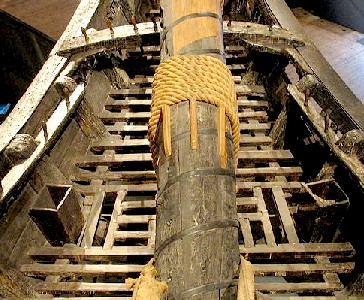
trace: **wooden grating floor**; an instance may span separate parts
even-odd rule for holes
[[[87,220],[84,235],[78,245],[66,245],[62,247],[40,247],[32,249],[29,254],[35,263],[22,265],[23,274],[40,279],[36,285],[38,292],[58,297],[105,296],[131,299],[132,293],[124,283],[127,277],[137,277],[142,267],[154,255],[156,219],[156,206],[155,197],[157,186],[147,139],[147,124],[150,114],[152,72],[158,63],[159,48],[139,52],[140,59],[147,55],[149,65],[131,81],[131,85],[122,89],[110,91],[104,110],[99,116],[111,135],[93,142],[87,154],[75,160],[77,168],[72,179],[77,190],[84,195],[84,214]],[[265,96],[264,87],[255,85],[241,85],[241,76],[246,70],[246,59],[228,51],[229,66],[234,76],[238,98],[241,139],[237,175],[237,200],[238,216],[241,227],[240,253],[253,263],[256,277],[256,290],[266,294],[277,293],[294,297],[305,296],[308,300],[315,296],[323,296],[319,299],[332,299],[335,292],[344,289],[340,279],[341,274],[352,272],[354,265],[349,261],[355,252],[349,243],[304,243],[296,229],[290,202],[295,193],[302,193],[302,186],[299,180],[303,170],[295,163],[292,153],[285,149],[273,149],[269,131],[271,127],[267,113],[269,103]]]

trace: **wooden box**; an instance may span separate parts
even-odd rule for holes
[[[60,246],[66,243],[75,243],[80,234],[84,225],[84,219],[81,211],[80,202],[80,198],[74,191],[71,185],[46,185],[39,194],[32,208],[29,213],[32,219],[37,225],[52,246]]]

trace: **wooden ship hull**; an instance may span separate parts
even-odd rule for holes
[[[11,113],[1,125],[0,150],[1,187],[0,252],[0,296],[11,298],[40,298],[99,297],[136,299],[126,278],[136,278],[151,258],[156,257],[157,278],[168,285],[168,299],[357,299],[364,294],[364,244],[361,238],[364,176],[362,158],[364,117],[362,104],[345,85],[306,36],[283,0],[227,1],[210,1],[211,7],[221,2],[223,13],[200,11],[195,18],[211,18],[223,34],[223,39],[214,39],[215,49],[208,45],[209,54],[226,63],[236,96],[236,117],[238,121],[238,144],[234,155],[234,123],[217,106],[192,97],[163,110],[162,117],[157,124],[156,152],[151,153],[148,137],[148,123],[153,114],[151,108],[156,92],[153,77],[161,62],[173,55],[168,47],[176,22],[169,14],[168,4],[176,1],[161,1],[164,16],[160,15],[159,1],[110,1],[82,0],[65,32],[55,46],[41,70]],[[200,45],[185,52],[199,54]],[[198,148],[205,154],[206,159],[192,152]],[[199,145],[194,144],[193,132],[198,135]],[[204,223],[214,212],[216,219]],[[173,43],[175,52],[184,48]],[[215,146],[212,157],[207,150]],[[209,113],[214,122],[204,119]],[[207,34],[214,24],[201,34]],[[178,199],[178,205],[168,199]]]

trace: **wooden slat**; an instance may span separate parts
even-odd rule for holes
[[[298,176],[302,175],[302,168],[300,167],[260,167],[256,168],[238,168],[236,172],[236,176],[239,177],[263,176]]]
[[[118,227],[117,218],[121,211],[121,205],[125,198],[127,194],[126,190],[124,190],[118,192],[115,201],[112,214],[110,220],[105,239],[103,247],[105,248],[103,249],[110,249],[113,247],[114,241],[114,233],[117,229]]]
[[[90,149],[93,150],[110,150],[108,149],[117,150],[126,147],[132,147],[149,146],[149,141],[146,139],[133,139],[123,140],[119,137],[115,137],[115,138],[110,137],[106,139],[101,139],[96,141],[91,144]]]
[[[249,112],[242,111],[244,112],[239,112],[238,115],[240,121],[245,120],[252,119],[260,121],[267,121],[268,119],[267,113],[264,111],[247,111]]]
[[[306,292],[321,291],[328,292],[332,292],[341,290],[344,287],[340,284],[336,283],[329,284],[324,282],[302,282],[298,283],[256,283],[255,287],[257,290],[267,292],[285,293]]]
[[[261,188],[254,188],[254,194],[257,199],[258,205],[258,211],[262,214],[262,218],[261,219],[264,233],[265,237],[266,243],[269,246],[274,246],[275,244],[275,238],[270,220],[269,214],[265,203],[263,194]]]
[[[268,101],[260,100],[254,100],[242,99],[238,99],[237,102],[239,107],[248,108],[254,108],[267,109],[268,107]]]
[[[240,135],[240,146],[267,146],[271,145],[272,141],[272,139],[268,136],[248,136]]]
[[[157,190],[157,186],[154,182],[149,184],[140,184],[118,185],[110,185],[94,186],[88,185],[88,186],[76,184],[74,184],[74,186],[77,191],[86,195],[92,195],[100,191],[104,191],[107,193],[117,192],[121,190],[127,189],[128,191],[137,192],[156,192]]]
[[[37,247],[29,249],[28,255],[35,260],[46,261],[58,259],[69,259],[72,261],[76,261],[78,262],[83,260],[96,261],[116,261],[120,260],[125,259],[125,256],[143,256],[148,257],[154,255],[154,250],[149,247],[143,246],[115,246],[111,249],[104,249],[101,247],[92,247],[87,249],[75,246],[73,247]]]
[[[241,219],[239,219],[240,224],[242,233],[244,238],[244,246],[248,248],[250,247],[254,247],[254,240],[251,232],[251,228],[249,219],[245,218]]]
[[[238,155],[239,159],[239,160],[250,161],[258,162],[267,161],[274,161],[289,160],[293,160],[293,156],[291,152],[288,150],[246,150],[244,151],[240,151]]]
[[[271,126],[271,124],[269,123],[259,123],[255,124],[247,123],[240,123],[239,128],[240,131],[248,131],[257,132],[257,131],[265,133],[270,130]]]
[[[34,263],[32,264],[26,264],[21,266],[21,270],[25,275],[30,276],[50,276],[48,275],[65,277],[70,276],[116,276],[129,273],[139,273],[143,267],[143,265],[133,264],[125,264],[121,265],[113,264],[70,264],[66,265],[48,264],[44,264]]]
[[[146,125],[126,125],[122,123],[117,123],[113,125],[105,125],[106,129],[110,132],[115,132],[113,131],[120,132],[145,132],[145,134],[148,130],[148,126]]]
[[[237,95],[239,96],[248,95],[263,95],[265,94],[265,90],[263,86],[259,85],[236,85],[235,87]],[[232,66],[232,69],[234,69],[234,66]]]
[[[110,97],[116,97],[121,95],[123,96],[142,95],[151,95],[152,93],[152,89],[150,88],[133,88],[131,89],[127,89],[111,90],[109,93]]]
[[[277,208],[279,212],[279,216],[280,218],[285,232],[289,243],[299,243],[299,239],[290,213],[288,207],[287,202],[285,198],[284,193],[281,187],[273,187],[272,189],[273,195]]]
[[[75,161],[76,166],[81,167],[93,166],[106,165],[120,165],[120,163],[125,162],[134,162],[139,161],[150,162],[151,160],[151,154],[149,153],[137,153],[133,154],[116,154],[111,158],[103,156],[91,155],[87,155],[80,157],[76,158]]]
[[[97,179],[103,180],[104,182],[111,181],[127,181],[139,179],[139,180],[148,179],[152,179],[152,180],[156,179],[156,175],[154,170],[138,171],[107,171],[103,173],[97,172],[93,172],[79,169],[69,178],[73,181],[98,180]]]
[[[117,109],[124,108],[128,106],[151,106],[151,100],[147,99],[137,99],[139,100],[133,99],[118,100],[108,99],[105,104],[105,109]]]
[[[134,239],[149,239],[150,237],[150,235],[149,231],[115,231],[114,234],[114,238],[115,240]]]
[[[337,258],[342,257],[352,257],[354,254],[354,249],[350,243],[313,243],[305,244],[302,243],[298,244],[280,244],[276,246],[258,245],[252,248],[248,248],[240,245],[240,253],[244,254],[248,254],[249,259],[256,259],[260,258],[264,259],[287,258],[291,257],[298,258],[313,258],[318,255],[325,255],[329,257],[333,257]]]
[[[130,119],[148,119],[152,116],[150,112],[124,112],[126,111],[120,112],[114,112],[104,111],[99,115],[100,119],[107,122],[107,121],[112,122],[121,122],[126,121]]]
[[[322,274],[327,272],[342,273],[349,273],[355,268],[355,264],[351,262],[347,262],[345,263],[338,263],[316,264],[257,264],[253,264],[254,270],[256,276],[303,276],[314,273],[317,274]]]
[[[93,240],[97,227],[98,220],[101,213],[103,201],[105,196],[105,192],[104,191],[100,191],[94,195],[93,200],[93,201],[89,215],[86,221],[83,237],[81,246],[86,247],[91,247]]]
[[[138,201],[126,201],[122,203],[122,210],[125,211],[141,208],[155,208],[156,206],[156,201],[154,200],[142,200]],[[119,217],[126,218],[126,216],[124,215]]]
[[[117,223],[121,225],[122,224],[138,223],[137,224],[147,223],[151,220],[155,220],[157,216],[153,215],[119,215],[117,219]],[[151,200],[149,200],[154,202],[153,204],[152,202],[150,207],[154,208],[155,206],[155,201]]]
[[[110,292],[120,292],[131,291],[125,283],[99,283],[77,282],[68,282],[52,283],[40,282],[35,284],[35,289],[40,292],[97,292],[101,293],[101,292],[105,293]]]
[[[275,186],[277,186],[281,187],[284,191],[289,192],[301,192],[302,190],[302,186],[300,182],[251,182],[247,182],[241,181],[237,179],[237,181],[236,185],[238,189],[247,190],[253,190],[253,188],[258,187],[262,188],[263,189],[270,189]]]

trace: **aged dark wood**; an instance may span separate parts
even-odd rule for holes
[[[209,284],[230,281],[236,273],[239,260],[237,228],[227,224],[222,228],[214,228],[213,222],[223,222],[236,220],[234,165],[232,153],[232,144],[230,138],[226,139],[229,156],[227,169],[222,169],[217,146],[217,107],[204,103],[198,103],[198,112],[199,150],[192,150],[190,146],[189,119],[189,103],[184,102],[172,107],[172,138],[172,154],[168,159],[164,154],[162,146],[159,156],[160,160],[158,169],[159,195],[157,199],[157,226],[156,249],[157,267],[163,280],[170,279],[169,285],[171,297],[183,297],[183,292],[187,291],[192,288]],[[202,296],[206,299],[215,299],[219,293],[218,287],[216,291],[204,292]],[[183,233],[195,227],[196,232],[187,235]],[[213,226],[208,229],[198,229],[203,224]],[[164,246],[165,241],[175,237],[177,239]],[[201,299],[197,296],[191,296],[191,299]],[[221,293],[230,293],[222,288]],[[177,238],[178,234],[182,236]]]

